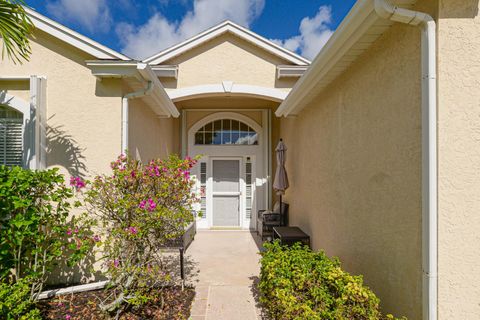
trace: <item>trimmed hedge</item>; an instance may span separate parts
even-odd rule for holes
[[[322,252],[314,252],[307,247],[296,244],[290,247],[281,245],[277,242],[264,244],[266,250],[262,252],[260,282],[259,281],[260,299],[268,314],[274,319],[357,319],[361,320],[386,319],[396,319],[390,315],[383,317],[379,310],[379,300],[373,292],[363,284],[362,276],[353,276],[341,269],[339,259],[330,259]]]

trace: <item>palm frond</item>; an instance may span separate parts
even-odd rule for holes
[[[2,59],[4,59],[5,55],[15,63],[22,63],[22,60],[28,60],[31,53],[29,38],[33,31],[33,25],[23,6],[25,4],[23,0],[0,0],[0,37],[3,41],[2,55]]]

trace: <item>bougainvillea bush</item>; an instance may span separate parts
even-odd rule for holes
[[[67,186],[64,181],[63,175],[59,174],[57,169],[38,171],[27,170],[19,167],[0,166],[0,292],[0,313],[1,317],[21,318],[23,312],[28,313],[28,309],[32,307],[54,267],[62,261],[67,261],[71,266],[79,262],[90,250],[95,242],[94,236],[90,230],[92,221],[81,215],[74,218],[69,215],[70,211],[75,204],[73,200],[73,189],[79,186]],[[5,306],[9,304],[16,305],[16,310]],[[9,309],[16,314],[5,314]],[[13,299],[20,299],[16,303]]]
[[[292,320],[297,319],[329,319],[333,320],[340,319],[370,320],[389,319],[397,319],[390,315],[382,316],[379,306],[379,300],[373,292],[363,284],[362,276],[353,276],[341,269],[339,259],[331,259],[322,252],[315,252],[298,243],[292,246],[281,246],[277,241],[273,243],[264,245],[266,250],[262,254],[259,288],[261,295],[260,299],[272,319]]]
[[[101,241],[103,265],[109,278],[111,279],[109,288],[115,292],[102,303],[102,309],[111,313],[120,314],[126,307],[144,304],[161,292],[160,288],[169,281],[169,275],[162,264],[161,249],[168,241],[183,235],[186,226],[194,220],[192,205],[197,201],[192,189],[192,182],[190,178],[190,170],[196,162],[193,158],[181,159],[176,156],[171,156],[165,160],[153,160],[146,164],[123,155],[111,164],[112,174],[96,176],[93,181],[87,185],[87,191],[83,192],[87,211],[98,218],[99,225],[103,231]]]

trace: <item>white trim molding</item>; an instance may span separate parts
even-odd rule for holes
[[[40,30],[89,54],[98,59],[110,59],[131,60],[130,58],[111,49],[99,43],[64,26],[57,22],[50,19],[30,8],[24,7],[34,26]]]
[[[230,33],[267,51],[268,52],[289,62],[296,65],[309,65],[310,61],[303,57],[282,47],[263,37],[239,25],[227,20],[197,35],[178,44],[164,50],[144,60],[146,62],[153,65],[160,64],[168,60],[203,44],[225,33]]]
[[[279,89],[256,86],[244,84],[236,84],[230,81],[223,81],[222,83],[216,84],[203,85],[188,87],[177,89],[167,90],[168,95],[174,102],[201,97],[206,97],[222,95],[233,96],[251,96],[278,102],[282,102],[288,94],[288,91],[279,90]]]
[[[204,126],[209,123],[216,120],[229,119],[237,120],[242,122],[254,129],[257,133],[261,133],[263,129],[258,123],[251,118],[242,114],[235,112],[216,112],[202,118],[189,128],[188,133],[188,138],[190,141],[194,141],[194,136],[197,131]]]
[[[167,117],[178,117],[180,114],[178,110],[166,92],[163,86],[155,73],[152,69],[150,65],[141,62],[127,61],[86,60],[86,64],[94,76],[100,79],[105,78],[130,78],[135,81],[139,81],[143,87],[146,82],[151,82],[153,86],[148,95],[152,102],[147,102],[150,107],[158,116]]]
[[[305,73],[308,68],[308,66],[288,65],[277,65],[277,77],[278,79],[285,78],[298,78],[302,76]]]

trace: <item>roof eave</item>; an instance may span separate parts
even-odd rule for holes
[[[57,38],[93,56],[97,59],[108,59],[127,60],[131,60],[130,58],[111,49],[75,31],[70,29],[55,21],[41,14],[30,8],[26,7],[24,7],[34,26],[40,30]]]
[[[146,59],[143,61],[153,65],[159,64],[180,55],[213,39],[225,33],[229,32],[259,47],[296,65],[309,65],[311,61],[278,45],[259,35],[239,25],[227,20],[205,31],[178,44],[164,50]]]
[[[332,36],[313,61],[309,68],[292,89],[287,97],[275,112],[278,117],[285,116],[296,115],[312,101],[312,99],[322,91],[346,69],[387,29],[392,25],[392,22],[380,18],[374,11],[374,0],[359,0],[352,8]],[[415,2],[415,0],[402,0],[397,2],[399,6],[409,6]]]
[[[149,65],[145,63],[133,61],[115,61],[93,60],[89,60],[85,63],[91,71],[93,75],[100,79],[107,78],[135,78],[141,81],[151,81],[153,85],[153,91],[150,96],[153,101],[148,104],[152,111],[159,116],[173,117],[177,118],[180,114],[173,102],[169,97],[163,86],[155,73]]]

